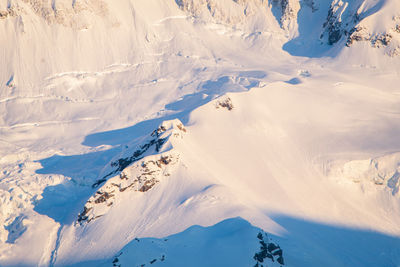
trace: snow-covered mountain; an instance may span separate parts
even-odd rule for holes
[[[399,266],[400,262],[400,87],[400,2],[392,0],[205,0],[0,0],[1,69],[0,74],[0,225],[0,266],[319,266]]]

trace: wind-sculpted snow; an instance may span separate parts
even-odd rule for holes
[[[360,185],[365,191],[374,191],[377,187],[378,189],[390,192],[394,196],[399,196],[400,184],[400,153],[395,153],[375,158],[362,160],[355,160],[347,162],[341,166],[332,166],[328,172],[328,175],[334,179],[344,182],[352,182]]]

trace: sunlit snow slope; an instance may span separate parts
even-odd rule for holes
[[[192,266],[400,266],[400,75],[400,4],[395,0],[117,0],[54,0],[0,0],[0,88],[0,266]]]

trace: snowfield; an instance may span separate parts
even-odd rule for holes
[[[0,0],[0,112],[0,266],[326,266],[399,267],[400,263],[400,4],[395,0],[163,0],[74,1],[60,0]]]

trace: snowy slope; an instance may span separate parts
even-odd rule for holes
[[[275,251],[262,250],[263,245],[257,234],[264,231],[283,250],[284,264],[289,266],[397,266],[400,262],[400,156],[400,109],[398,39],[400,7],[396,0],[318,1],[208,0],[72,1],[21,1],[0,1],[1,60],[0,85],[0,164],[2,168],[0,179],[0,258],[1,266],[134,265],[186,266],[187,258],[197,258],[188,266],[255,265],[260,254],[269,267],[273,260],[264,256]],[[278,266],[276,253],[273,264]]]
[[[265,232],[252,226],[247,222],[240,218],[233,218],[209,227],[192,226],[184,232],[161,239],[149,238],[140,239],[136,238],[129,243],[124,249],[116,254],[112,259],[91,261],[83,263],[86,266],[124,266],[128,265],[139,266],[143,265],[166,266],[230,266],[234,265],[243,266],[250,266],[258,264],[272,266],[282,266],[285,262],[282,249]]]

